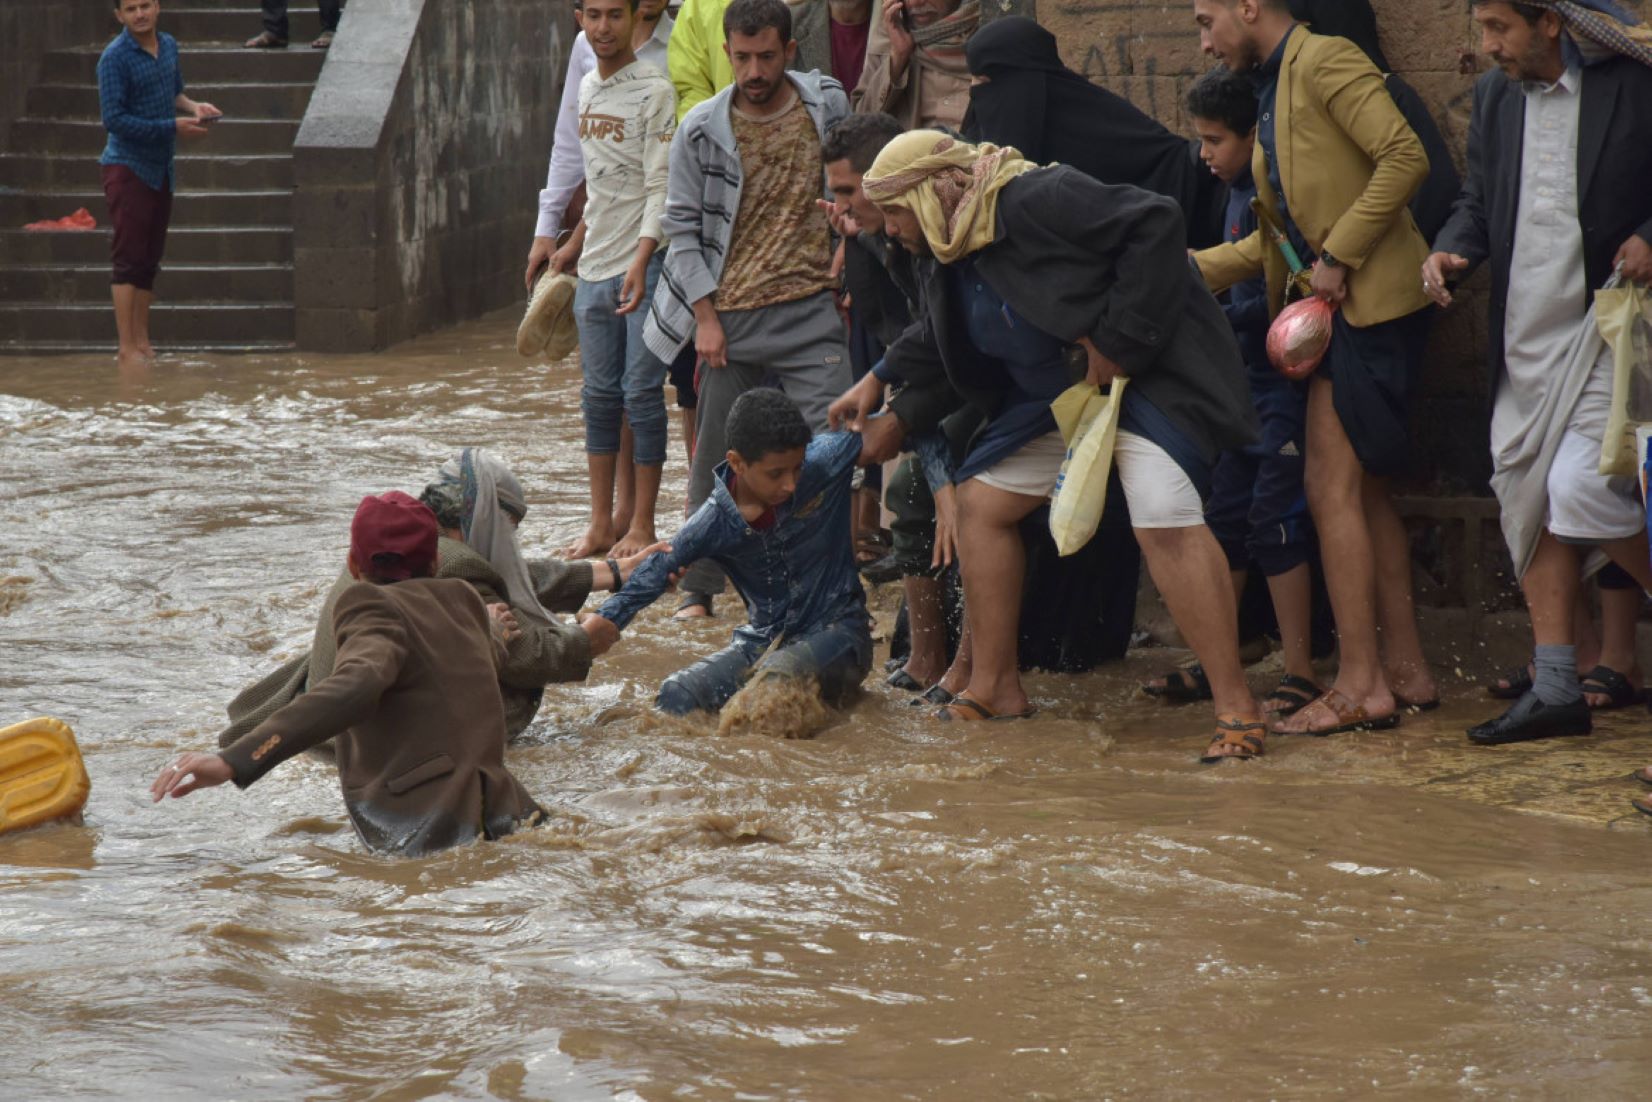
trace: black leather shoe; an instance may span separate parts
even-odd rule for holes
[[[1500,716],[1470,729],[1467,734],[1470,741],[1479,745],[1497,745],[1556,737],[1589,734],[1592,729],[1591,711],[1583,697],[1565,705],[1553,706],[1544,704],[1534,692],[1528,692]]]

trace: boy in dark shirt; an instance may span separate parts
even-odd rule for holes
[[[725,462],[716,469],[712,493],[672,540],[672,550],[655,555],[636,570],[625,587],[582,623],[595,641],[613,642],[634,616],[664,593],[673,574],[697,560],[710,559],[722,567],[746,603],[749,617],[727,648],[665,679],[655,702],[665,712],[717,711],[752,677],[816,678],[824,701],[838,707],[851,696],[871,668],[870,620],[850,541],[851,477],[863,450],[859,433],[833,432],[814,439],[796,404],[778,389],[758,388],[741,395],[731,407],[726,429],[729,448]]]
[[[1303,464],[1306,400],[1304,389],[1273,370],[1265,350],[1270,318],[1265,281],[1261,277],[1232,286],[1224,306],[1247,366],[1252,395],[1261,423],[1261,440],[1247,450],[1224,452],[1215,469],[1206,520],[1227,555],[1238,595],[1249,567],[1254,564],[1267,578],[1283,647],[1284,674],[1277,688],[1264,700],[1264,709],[1276,717],[1292,714],[1321,694],[1311,663],[1311,584],[1309,560],[1314,535],[1304,492]],[[1258,107],[1253,87],[1244,77],[1219,68],[1203,77],[1188,93],[1187,108],[1200,143],[1200,156],[1218,178],[1230,186],[1224,232],[1226,241],[1241,241],[1255,231],[1258,222],[1250,204],[1256,193],[1251,167]]]

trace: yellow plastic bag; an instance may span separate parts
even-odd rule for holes
[[[1060,556],[1072,555],[1085,546],[1096,532],[1103,512],[1126,379],[1121,376],[1114,380],[1106,394],[1087,382],[1073,385],[1052,403],[1051,409],[1068,447],[1051,499],[1050,528]]]
[[[1652,312],[1652,294],[1633,282],[1619,282],[1616,277],[1595,295],[1596,324],[1604,341],[1614,354],[1613,398],[1602,446],[1599,474],[1615,477],[1639,478],[1636,427],[1641,424],[1652,423]]]

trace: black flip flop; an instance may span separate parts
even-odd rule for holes
[[[915,707],[921,707],[925,705],[943,706],[952,703],[956,696],[938,683],[909,701],[909,705]]]
[[[672,618],[679,621],[713,617],[713,597],[709,594],[689,592],[685,593]],[[705,611],[705,617],[684,617],[679,614],[693,607],[702,607]]]
[[[1297,675],[1286,674],[1281,679],[1275,689],[1264,698],[1264,713],[1279,718],[1291,716],[1323,695],[1324,689],[1310,680]],[[1274,709],[1266,708],[1267,702],[1276,700],[1289,701],[1286,707]]]
[[[1610,703],[1598,706],[1590,705],[1596,710],[1612,710],[1640,703],[1643,698],[1642,690],[1635,688],[1622,673],[1601,665],[1597,666],[1582,676],[1580,686],[1583,694],[1606,695]]]
[[[903,668],[897,668],[886,680],[886,684],[899,690],[914,693],[920,693],[925,690],[925,686],[914,678]]]
[[[1191,665],[1174,669],[1163,675],[1165,685],[1142,684],[1141,689],[1144,694],[1172,703],[1181,704],[1210,700],[1213,696],[1207,676],[1200,665],[1196,663]]]

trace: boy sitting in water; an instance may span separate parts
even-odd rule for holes
[[[797,405],[778,389],[757,388],[738,397],[726,422],[727,460],[716,469],[712,494],[672,540],[673,550],[655,555],[636,570],[626,585],[582,624],[597,645],[610,646],[631,619],[666,591],[671,574],[700,559],[711,559],[723,568],[748,607],[749,623],[735,631],[731,646],[665,679],[656,698],[657,707],[672,714],[719,710],[750,677],[816,678],[824,701],[839,707],[858,687],[870,669],[872,653],[869,619],[850,541],[851,476],[863,451],[860,434],[835,432],[813,439]]]
[[[186,753],[159,774],[151,789],[154,801],[231,781],[245,789],[282,762],[336,736],[337,765],[346,808],[363,842],[375,851],[414,856],[482,838],[499,838],[540,813],[538,806],[503,764],[505,716],[496,673],[516,625],[507,605],[487,606],[467,581],[432,577],[437,561],[438,522],[429,507],[402,493],[364,498],[352,522],[348,570],[359,581],[338,595],[332,624],[338,651],[333,672],[218,754]]]

